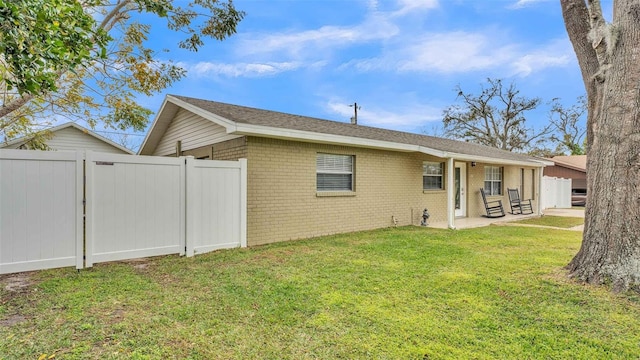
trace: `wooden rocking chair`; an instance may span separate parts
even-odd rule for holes
[[[486,213],[485,217],[492,218],[504,217],[505,214],[501,200],[487,201],[485,192],[483,188],[480,188],[480,190],[485,207]]]
[[[513,189],[507,189],[510,203],[511,210],[511,214],[533,214],[531,199],[521,200],[519,196],[519,192],[517,188]]]

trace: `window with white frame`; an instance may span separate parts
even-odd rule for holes
[[[444,163],[440,162],[423,162],[423,190],[440,190],[444,189],[443,185]]]
[[[317,178],[317,191],[353,191],[354,178],[353,175],[354,156],[350,155],[343,155],[318,153],[317,156],[316,166]]]
[[[496,166],[485,166],[485,171],[484,190],[487,195],[502,195],[502,188],[503,168]]]

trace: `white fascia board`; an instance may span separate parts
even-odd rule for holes
[[[339,135],[319,133],[297,130],[276,128],[263,126],[243,124],[236,124],[235,128],[231,131],[227,128],[228,132],[235,134],[262,136],[297,141],[322,143],[370,148],[408,152],[419,152],[439,157],[444,157],[445,152],[416,145],[398,143]]]
[[[474,156],[462,154],[452,153],[418,145],[398,143],[388,141],[376,140],[339,135],[327,134],[300,130],[277,128],[266,126],[246,124],[238,123],[220,116],[203,110],[178,99],[168,96],[172,102],[225,128],[227,133],[231,134],[255,136],[261,136],[296,141],[321,143],[362,147],[407,152],[417,152],[441,158],[453,158],[457,160],[462,160],[539,167],[543,161],[533,161],[529,162],[497,159],[488,157]],[[554,164],[551,162],[544,162],[545,165]]]
[[[202,117],[211,121],[226,128],[228,133],[233,132],[229,130],[236,128],[236,123],[233,121],[220,116],[214,114],[194,105],[176,98],[168,94],[167,99],[168,100],[182,108]]]
[[[479,156],[462,154],[456,153],[447,153],[445,157],[451,157],[457,160],[466,161],[474,161],[479,162],[496,164],[515,165],[521,166],[542,167],[550,165],[551,163],[546,161],[540,160],[523,161],[502,159],[496,158]]]
[[[168,100],[169,96],[165,96],[165,97],[159,110],[156,114],[153,121],[151,126],[146,135],[138,150],[137,155],[141,155],[142,152],[154,131],[155,128],[158,123],[160,118],[163,114],[167,105]]]
[[[537,166],[542,167],[551,166],[555,165],[553,164],[555,163],[544,160],[542,160],[532,159],[531,162],[537,164]]]
[[[540,159],[542,160],[533,160],[535,161],[541,164],[542,164],[543,167],[550,166],[554,166],[555,164],[554,162],[546,160]]]

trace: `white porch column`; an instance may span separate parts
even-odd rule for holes
[[[455,229],[455,191],[456,193],[454,178],[455,174],[454,163],[454,158],[448,158],[447,161],[447,211],[448,227],[451,229]]]
[[[542,189],[543,177],[543,171],[544,167],[539,167],[538,169],[537,167],[538,175],[538,183],[536,189],[538,193],[538,198],[537,196],[538,202],[538,207],[537,211],[538,215],[543,215],[542,207],[543,203],[543,193]]]

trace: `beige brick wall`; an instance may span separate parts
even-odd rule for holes
[[[522,199],[533,199],[532,203],[535,212],[537,210],[537,206],[539,195],[536,187],[534,194],[534,186],[538,186],[539,177],[539,170],[531,167],[511,166],[503,166],[503,194],[498,196],[488,196],[486,200],[501,200],[506,213],[510,211],[509,200],[506,189],[509,188],[518,188]],[[487,214],[479,191],[484,185],[485,174],[484,176],[485,166],[500,166],[493,164],[477,163],[476,167],[471,167],[469,162],[467,167],[469,196],[468,200],[469,206],[469,217],[479,217]],[[521,181],[522,169],[524,169],[524,187]]]
[[[242,137],[236,139],[230,140],[220,143],[214,144],[212,147],[213,159],[218,160],[236,160],[242,158],[247,158],[248,155],[247,150],[247,137]]]
[[[252,246],[295,239],[393,226],[392,216],[398,220],[398,225],[419,225],[423,209],[427,208],[430,213],[429,223],[447,221],[446,206],[446,190],[422,191],[422,161],[444,161],[446,170],[446,160],[417,153],[406,153],[342,146],[317,144],[251,137],[244,137],[189,151],[195,156],[209,152],[218,160],[235,160],[248,157],[248,245]],[[331,153],[355,156],[355,190],[352,194],[316,192],[316,157],[318,153]],[[470,162],[466,162],[467,184],[467,212],[469,217],[479,217],[486,213],[478,190],[484,185],[484,163],[479,163],[473,168]],[[504,170],[504,187],[520,187],[520,167],[506,166]],[[525,168],[525,198],[531,197],[531,168]],[[509,211],[506,189],[503,196],[490,197],[503,200],[505,211]]]
[[[422,191],[422,162],[427,160],[438,161],[438,159],[417,153],[402,153],[340,146],[324,145],[249,137],[248,142],[248,237],[249,246],[324,235],[393,226],[392,216],[396,217],[399,225],[419,224],[421,213],[426,206],[431,214],[430,222],[446,220],[446,191]],[[347,194],[317,193],[316,188],[316,157],[318,152],[351,155],[355,155],[355,192]]]

